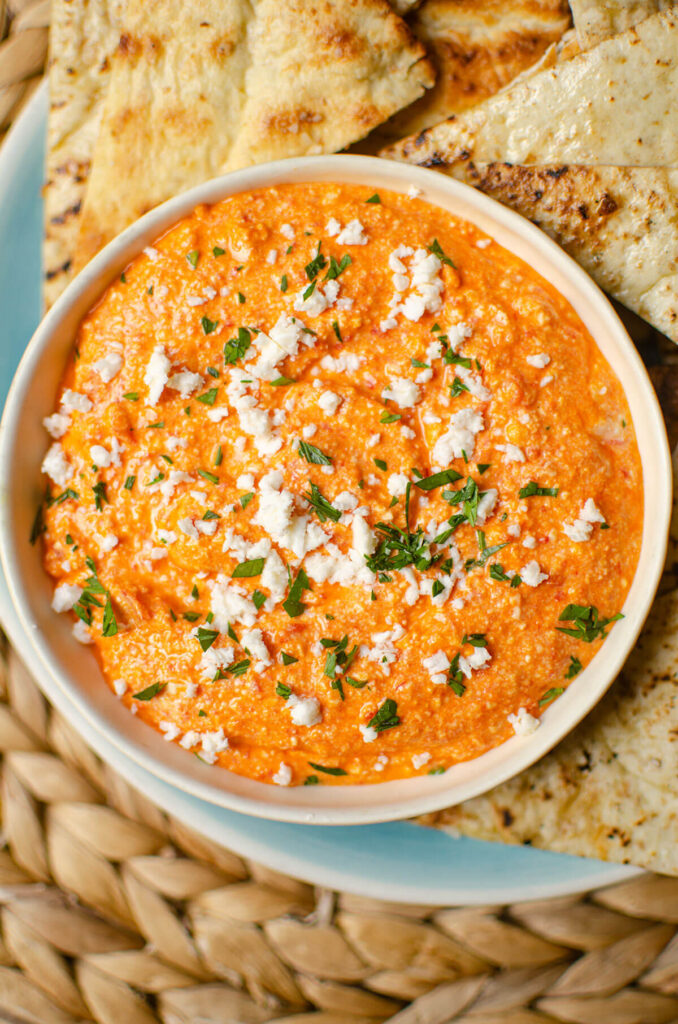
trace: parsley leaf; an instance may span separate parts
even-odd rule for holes
[[[575,677],[582,671],[583,667],[582,663],[576,656],[570,655],[570,664],[564,674],[565,679],[570,679]]]
[[[156,695],[165,688],[166,684],[156,682],[151,684],[140,692],[132,695],[133,700],[147,701]]]
[[[542,707],[550,703],[564,692],[563,687],[555,687],[547,690],[538,703],[540,707]]]
[[[433,241],[427,248],[427,250],[437,256],[443,264],[446,264],[456,269],[456,266],[450,257],[445,254],[436,237]]]
[[[251,334],[249,330],[243,327],[238,328],[237,336],[227,341],[224,347],[224,362],[227,364],[234,364],[243,357],[251,345]]]
[[[310,584],[307,576],[304,570],[300,569],[296,577],[289,590],[288,595],[283,603],[283,607],[289,617],[296,617],[302,614],[306,607],[301,601],[302,595],[304,590],[311,590]]]
[[[557,630],[588,643],[592,642],[607,635],[605,630],[608,626],[624,617],[620,612],[609,618],[600,617],[597,607],[591,606],[581,606],[574,604],[570,604],[560,613],[558,621],[573,621],[574,628],[556,627]]]
[[[205,627],[199,627],[197,631],[197,638],[203,652],[207,651],[215,642],[219,635],[218,631],[204,628]]]
[[[316,770],[329,775],[336,776],[344,776],[348,774],[344,769],[337,767],[325,766],[308,761],[309,765]]]
[[[197,401],[209,406],[213,406],[216,400],[218,393],[218,388],[215,387],[210,389],[206,392],[201,395],[197,396]]]
[[[397,714],[397,704],[395,700],[387,698],[382,704],[374,716],[368,723],[368,727],[374,728],[378,733],[395,727],[401,724],[401,720]]]
[[[462,475],[453,469],[447,469],[423,478],[415,482],[415,486],[419,489],[425,491],[430,491],[446,484],[455,482],[462,479]]]
[[[299,441],[298,454],[306,461],[313,464],[322,465],[332,465],[332,459],[315,446],[305,441]]]
[[[201,318],[201,324],[204,334],[208,335],[216,330],[219,322],[218,320],[210,320],[206,315]]]
[[[539,486],[536,481],[533,480],[519,490],[519,498],[523,499],[534,496],[549,496],[554,497],[558,495],[559,489],[558,487],[553,487],[551,488]]]
[[[261,557],[242,562],[237,565],[232,572],[232,578],[249,578],[261,575],[266,561],[265,557]]]
[[[320,490],[315,483],[311,483],[311,493],[303,495],[322,523],[326,522],[328,519],[336,523],[341,517],[341,511],[335,508],[322,494]]]

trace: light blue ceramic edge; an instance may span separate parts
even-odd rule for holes
[[[237,853],[312,883],[350,892],[404,902],[466,905],[550,898],[607,885],[638,873],[633,869],[520,847],[511,847],[459,838],[404,822],[348,827],[303,826],[262,820],[223,809],[180,792],[140,769],[97,733],[81,718],[61,691],[47,683],[47,696],[93,747],[133,785],[170,814]],[[42,230],[40,194],[47,104],[47,94],[44,86],[28,105],[0,152],[0,404],[4,403],[11,377],[40,316],[40,245]],[[7,632],[31,669],[33,657],[31,645],[11,606],[4,580],[0,577],[0,617]]]

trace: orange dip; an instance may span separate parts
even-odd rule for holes
[[[365,783],[441,771],[535,728],[540,714],[591,659],[624,601],[638,560],[643,514],[641,464],[622,386],[567,301],[533,270],[474,227],[415,197],[334,184],[301,184],[246,193],[194,212],[132,262],[80,325],[75,353],[64,374],[57,413],[45,422],[55,441],[44,462],[51,493],[43,512],[45,567],[56,583],[54,608],[73,615],[76,639],[92,644],[107,682],[131,711],[197,756],[240,774],[281,785]]]

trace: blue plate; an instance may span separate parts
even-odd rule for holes
[[[638,873],[633,869],[521,847],[509,847],[461,838],[403,822],[351,827],[302,826],[256,819],[220,808],[172,788],[128,760],[86,723],[57,688],[45,681],[10,602],[4,582],[0,578],[0,616],[7,632],[53,702],[105,761],[109,762],[134,786],[169,813],[237,853],[316,884],[391,900],[427,904],[484,904],[553,897],[614,883]],[[48,93],[43,87],[28,105],[0,152],[0,404],[4,402],[11,378],[25,346],[40,319],[40,297],[42,218],[41,193]]]

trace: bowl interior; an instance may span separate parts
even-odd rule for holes
[[[664,561],[671,503],[671,464],[663,421],[653,390],[639,356],[611,306],[587,275],[539,230],[510,211],[472,189],[434,172],[365,157],[336,156],[279,162],[237,172],[204,184],[152,211],[106,247],[76,279],[40,325],[23,358],[9,394],[0,432],[0,554],[15,606],[44,669],[67,694],[90,723],[137,763],[182,789],[232,809],[274,819],[321,824],[355,824],[387,820],[430,811],[477,795],[520,771],[552,747],[591,709],[613,680],[640,631],[658,583]],[[548,279],[574,307],[618,376],[628,399],[642,459],[645,515],[639,565],[623,610],[625,617],[586,669],[542,716],[542,726],[530,737],[515,737],[477,759],[454,767],[442,775],[365,786],[284,788],[262,784],[207,765],[140,722],[111,694],[92,653],[72,639],[70,620],[51,611],[52,583],[42,568],[40,545],[30,546],[29,535],[43,486],[39,467],[49,442],[41,420],[52,412],[58,386],[80,319],[134,256],[200,202],[210,203],[246,189],[310,180],[344,182],[404,191],[413,183],[422,190],[422,198],[476,224]]]

